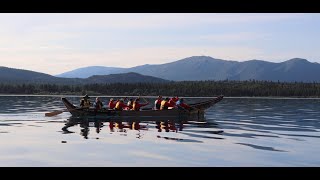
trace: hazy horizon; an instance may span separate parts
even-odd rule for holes
[[[280,62],[297,57],[306,59],[312,62],[320,62],[320,56],[317,52],[320,41],[320,14],[316,13],[300,14],[301,13],[283,14],[270,13],[266,14],[243,13],[239,14],[211,13],[184,13],[153,13],[149,14],[143,13],[134,14],[124,13],[90,13],[1,13],[0,18],[1,27],[0,32],[0,66],[30,70],[55,75],[75,69],[90,66],[122,67],[127,68],[147,64],[161,64],[171,62],[192,56],[208,56],[219,59],[239,61],[245,61],[255,59],[265,60],[271,62]]]

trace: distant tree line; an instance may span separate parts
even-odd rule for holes
[[[180,96],[198,97],[200,96],[205,97],[216,96],[222,94],[229,97],[242,96],[247,96],[251,97],[260,96],[294,97],[320,97],[320,83],[304,83],[300,82],[286,83],[282,82],[260,81],[251,80],[247,81],[231,81],[226,80],[224,81],[187,81],[163,83],[138,83],[134,84],[130,83],[95,84],[79,85],[68,85],[46,84],[10,84],[0,83],[0,94],[57,94],[82,95],[87,93],[90,95],[108,95],[112,96],[121,95],[132,96],[141,95],[158,96],[156,95],[171,96],[175,95]]]

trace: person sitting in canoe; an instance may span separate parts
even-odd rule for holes
[[[83,108],[89,108],[91,105],[91,103],[89,99],[90,97],[86,94],[80,101],[80,107]]]
[[[116,105],[116,103],[119,101],[116,101],[112,98],[111,98],[108,105],[109,107],[109,109],[114,109]]]
[[[175,106],[176,102],[179,100],[178,96],[174,96],[176,97],[172,97],[169,101],[169,103],[173,106]]]
[[[154,109],[156,110],[160,110],[162,100],[162,96],[158,96],[157,100],[155,100],[155,105]]]
[[[103,103],[101,102],[99,97],[97,97],[95,102],[94,105],[95,109],[98,110],[102,109],[103,105]]]
[[[166,98],[163,100],[161,102],[160,110],[168,110],[169,107],[174,107],[174,105],[173,105],[168,102],[169,100],[168,96],[167,98]]]
[[[185,109],[190,110],[190,108],[191,108],[188,104],[184,103],[184,99],[183,98],[179,99],[176,103],[176,106],[179,107],[181,107]]]
[[[124,108],[128,107],[125,103],[124,105],[124,101],[122,98],[116,103],[115,110],[122,111],[123,109]]]
[[[128,105],[129,109],[132,109],[133,107],[133,103],[134,103],[132,98],[131,97],[127,103],[127,107]]]
[[[133,102],[133,106],[132,110],[137,111],[139,111],[141,107],[145,106],[149,104],[149,102],[145,103],[140,103],[140,99],[139,98],[135,99],[135,101]]]

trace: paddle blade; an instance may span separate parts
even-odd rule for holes
[[[54,112],[44,113],[46,114],[44,115],[49,117],[57,115],[63,113],[63,111],[52,111]]]

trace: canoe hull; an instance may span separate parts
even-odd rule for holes
[[[186,110],[187,109],[176,108],[168,110],[146,110],[134,111],[130,110],[128,111],[122,110],[124,111],[118,111],[111,109],[103,109],[98,111],[94,109],[86,109],[80,108],[75,106],[71,103],[65,98],[60,98],[68,110],[73,116],[78,117],[82,117],[100,119],[111,118],[117,120],[128,119],[128,118],[137,120],[144,119],[153,119],[151,120],[157,119],[161,120],[170,119],[186,119],[186,120],[190,118],[203,116],[204,110],[210,107],[223,99],[223,96],[218,96],[217,98],[211,99],[200,103],[190,104],[191,108],[192,107],[190,111]]]

